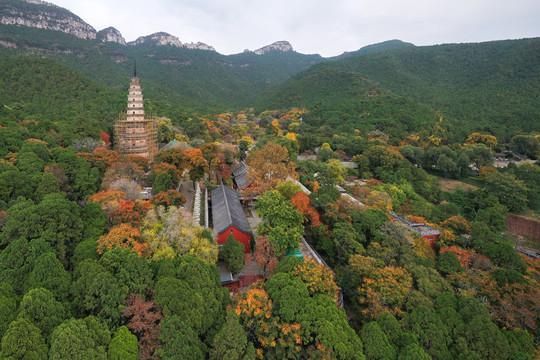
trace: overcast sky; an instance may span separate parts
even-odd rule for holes
[[[352,51],[369,44],[391,39],[399,39],[421,45],[455,42],[473,42],[491,40],[540,36],[540,0],[150,0],[49,0],[72,11],[98,30],[110,26],[118,28],[128,41],[155,32],[164,31],[179,37],[182,42],[201,41],[211,45],[223,54],[238,53],[247,48],[252,50],[278,40],[289,40],[297,51],[304,53],[319,53],[325,56],[337,55],[345,51]]]

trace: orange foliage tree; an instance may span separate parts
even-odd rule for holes
[[[442,254],[447,252],[451,252],[455,254],[457,257],[462,267],[465,269],[469,268],[471,266],[471,262],[475,253],[469,250],[464,249],[458,246],[453,245],[455,246],[450,246],[441,248],[439,251]]]
[[[311,259],[306,259],[296,266],[293,273],[301,279],[306,285],[311,295],[320,294],[326,294],[337,300],[338,292],[338,287],[335,281],[333,272],[327,267]]]
[[[301,325],[297,323],[283,323],[278,320],[280,319],[272,314],[273,304],[267,292],[263,289],[255,287],[242,294],[238,300],[235,310],[247,332],[255,336],[255,344],[257,348],[257,353],[260,358],[263,358],[266,351],[274,353],[289,354],[301,352],[302,338]]]
[[[126,248],[132,250],[141,256],[146,248],[145,244],[139,241],[141,234],[139,230],[128,224],[120,224],[111,228],[109,232],[98,239],[97,252],[101,254],[106,250],[111,249],[114,247]]]
[[[268,143],[259,149],[250,152],[247,159],[247,163],[249,167],[248,175],[251,181],[251,186],[246,191],[250,193],[259,194],[273,188],[279,183],[285,181],[289,176],[295,178],[296,174],[294,165],[289,160],[289,154],[287,149],[280,145],[273,143]]]
[[[292,203],[300,213],[310,220],[311,225],[315,227],[321,224],[320,220],[320,216],[316,209],[311,205],[311,201],[308,195],[300,191],[295,194],[291,199]]]
[[[186,201],[185,197],[181,192],[174,190],[169,190],[158,193],[154,196],[152,200],[155,205],[159,206],[159,205],[167,207],[170,206],[178,206],[183,205]]]
[[[135,225],[139,224],[144,216],[150,209],[153,205],[148,200],[126,200],[125,198],[126,194],[122,191],[116,190],[105,190],[92,195],[89,199],[91,201],[99,204],[104,212],[106,213],[111,224],[129,223]]]

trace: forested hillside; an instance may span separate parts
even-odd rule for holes
[[[91,78],[117,89],[124,89],[133,71],[135,60],[139,71],[145,81],[145,91],[148,96],[168,108],[180,106],[188,110],[196,110],[202,112],[219,111],[234,107],[243,107],[250,106],[256,96],[269,87],[283,82],[291,76],[323,60],[319,55],[306,55],[294,52],[272,52],[262,55],[257,55],[251,52],[228,56],[210,51],[144,44],[133,46],[124,46],[92,40],[83,40],[61,32],[39,29],[0,25],[0,40],[17,48],[0,48],[0,53],[32,53],[64,64]]]
[[[119,112],[125,108],[124,100],[125,96],[120,92],[93,81],[67,67],[50,60],[31,56],[22,55],[20,56],[0,56],[0,117],[15,120],[40,120],[54,122],[63,139],[71,139],[75,137],[97,136],[99,130],[109,128]]]
[[[317,65],[298,75],[272,91],[263,102],[267,106],[303,106],[313,110],[320,110],[316,115],[320,122],[344,119],[344,126],[355,127],[380,123],[379,127],[388,128],[386,117],[374,115],[368,122],[362,115],[361,108],[370,109],[362,103],[370,100],[358,79],[367,78],[381,87],[418,104],[423,104],[442,116],[452,127],[454,133],[462,137],[473,129],[488,131],[507,139],[510,135],[523,131],[539,131],[540,124],[540,38],[502,41],[473,44],[457,44],[406,48],[353,57]],[[382,101],[381,106],[394,109],[394,104]],[[407,111],[408,115],[414,117],[414,112],[400,108],[400,111]],[[394,116],[394,124],[400,124],[401,118]],[[329,77],[330,73],[340,75]]]

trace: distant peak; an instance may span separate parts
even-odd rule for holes
[[[279,52],[290,52],[294,51],[294,50],[291,44],[287,41],[278,41],[263,47],[254,51],[254,53],[258,55],[262,55],[267,53],[276,51]]]
[[[0,24],[7,25],[11,25],[42,29],[64,32],[82,39],[96,39],[96,32],[94,28],[85,22],[78,16],[68,10],[48,2],[37,0],[24,0],[22,1],[0,1]]]
[[[142,36],[136,39],[135,41],[128,43],[129,45],[152,44],[159,46],[171,46],[179,48],[194,49],[211,51],[215,51],[214,47],[204,43],[200,42],[192,43],[194,42],[186,43],[182,43],[179,38],[175,36],[165,32],[158,32],[146,36]]]
[[[336,58],[341,58],[355,56],[359,56],[371,54],[379,53],[391,50],[395,50],[407,48],[415,47],[415,45],[411,43],[396,39],[392,39],[378,43],[368,45],[363,47],[358,50],[350,52],[346,52]]]
[[[138,38],[133,42],[128,43],[131,45],[152,44],[163,46],[167,46],[182,47],[181,41],[176,37],[172,35],[165,32],[157,32],[146,36],[142,36]]]
[[[113,27],[108,27],[104,29],[103,29],[97,33],[97,39],[103,42],[110,42],[117,43],[122,45],[126,45],[126,42],[122,35],[120,31]]]

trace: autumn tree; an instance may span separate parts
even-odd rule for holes
[[[275,143],[268,143],[261,148],[251,151],[247,158],[247,163],[249,167],[248,177],[252,181],[248,191],[259,194],[275,187],[280,182],[284,181],[289,177],[296,177],[294,166],[289,160],[289,155],[287,149]]]
[[[316,209],[312,205],[311,207],[311,202],[310,197],[306,194],[302,192],[298,192],[291,197],[291,202],[296,209],[310,221],[311,226],[315,227],[320,225],[320,216]]]
[[[166,209],[162,207],[155,208],[148,212],[143,223],[142,234],[142,238],[148,246],[148,256],[154,260],[165,259],[171,259],[178,255],[194,255],[210,263],[214,263],[217,261],[218,251],[217,245],[205,235],[204,229],[198,226],[192,225],[190,216],[184,209],[171,206]]]
[[[166,207],[171,206],[182,206],[186,201],[185,197],[181,192],[174,190],[168,190],[163,192],[158,193],[152,198],[153,203],[157,206],[162,206]]]
[[[140,295],[132,295],[128,298],[126,306],[123,311],[123,315],[127,320],[127,326],[131,332],[137,336],[140,350],[139,355],[141,359],[149,359],[154,358],[154,355],[159,345],[160,324],[163,316],[159,307],[154,301],[145,301]]]
[[[304,261],[299,264],[294,268],[293,273],[296,276],[303,282],[304,282],[311,296],[318,294],[325,294],[332,298],[337,298],[338,292],[338,287],[335,281],[334,274],[332,270],[326,266],[318,263],[314,260],[310,259],[304,259]]]
[[[267,237],[257,237],[255,244],[255,249],[254,256],[255,260],[263,269],[265,276],[268,276],[274,269],[277,265],[278,261],[275,255],[272,247]]]
[[[128,224],[120,224],[113,227],[107,234],[100,237],[98,241],[97,250],[101,255],[106,250],[115,247],[125,248],[130,249],[140,255],[142,255],[148,245],[140,241],[141,234],[139,229],[135,228]]]

